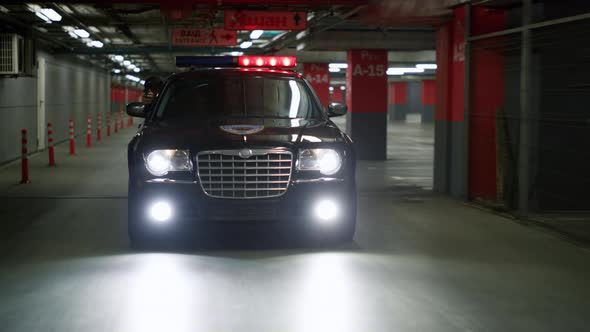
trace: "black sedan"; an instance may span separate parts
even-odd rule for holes
[[[324,240],[351,240],[355,231],[356,208],[355,156],[351,139],[330,121],[330,117],[346,114],[346,106],[334,103],[324,110],[315,93],[301,75],[292,71],[273,69],[227,68],[203,68],[173,75],[168,79],[155,103],[149,107],[139,103],[128,104],[127,113],[132,116],[144,117],[145,121],[128,146],[129,191],[128,208],[128,232],[133,245],[144,245],[160,238],[171,237],[206,231],[209,227],[238,228],[246,225],[269,230],[269,236],[276,231],[297,232]]]

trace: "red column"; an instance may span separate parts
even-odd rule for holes
[[[347,51],[347,60],[348,66],[346,76],[347,88],[346,98],[350,114],[348,120],[348,130],[355,141],[358,159],[377,160],[386,160],[386,144],[387,134],[386,130],[387,122],[387,79],[386,72],[388,63],[386,50],[375,50],[353,49]]]
[[[303,71],[306,79],[310,84],[315,91],[324,107],[327,107],[329,103],[330,95],[329,89],[330,85],[330,77],[327,63],[303,63]]]
[[[504,66],[502,54],[477,47],[477,41],[471,47],[470,95],[469,119],[464,119],[465,103],[465,6],[455,7],[452,21],[437,28],[436,56],[438,65],[433,100],[428,101],[435,104],[435,120],[446,125],[438,127],[445,128],[446,145],[460,148],[465,141],[469,142],[468,151],[445,155],[449,162],[441,162],[439,168],[445,168],[448,163],[448,170],[435,170],[435,186],[437,190],[448,190],[453,194],[460,196],[466,194],[471,198],[496,199],[497,168],[495,111],[503,104],[504,83],[503,78]],[[496,31],[505,25],[505,12],[482,7],[472,7],[472,35]],[[449,174],[449,180],[437,181],[437,174]],[[462,137],[466,120],[468,121],[469,137]],[[467,181],[467,192],[463,193],[464,181]],[[465,156],[469,157],[465,170]],[[449,151],[448,146],[439,149]]]
[[[337,103],[344,103],[343,96],[343,91],[339,86],[335,86],[333,91],[332,92],[332,102]]]
[[[471,80],[469,143],[469,195],[474,198],[479,197],[487,199],[497,199],[497,166],[496,111],[504,106],[504,75],[505,69],[503,52],[498,48],[481,48],[475,43],[471,50]],[[505,28],[506,14],[503,10],[486,9],[477,6],[473,8],[472,31],[473,35],[489,33]]]
[[[435,103],[435,81],[433,80],[423,80],[422,83],[422,104],[425,105],[434,105]]]

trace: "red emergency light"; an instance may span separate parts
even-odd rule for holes
[[[296,56],[238,56],[238,66],[243,67],[274,67],[278,68],[295,67],[296,65]]]

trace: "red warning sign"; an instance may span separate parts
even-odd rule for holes
[[[302,30],[307,28],[307,13],[303,11],[259,11],[225,10],[224,15],[224,28],[230,30]]]
[[[172,31],[172,44],[175,46],[233,46],[237,45],[237,31],[230,31],[223,29],[209,29],[187,28],[174,28]]]

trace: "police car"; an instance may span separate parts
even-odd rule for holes
[[[156,101],[148,107],[140,103],[127,104],[127,114],[146,119],[128,146],[129,191],[128,196],[128,232],[132,245],[144,245],[158,239],[204,232],[213,227],[231,230],[246,226],[269,230],[268,236],[281,231],[296,232],[324,240],[351,240],[355,231],[356,211],[355,156],[352,141],[329,118],[346,114],[346,106],[332,103],[327,109],[323,108],[316,94],[300,74],[288,69],[295,67],[296,57],[262,56],[242,56],[238,57],[177,57],[177,66],[193,69],[173,75],[167,79]]]

